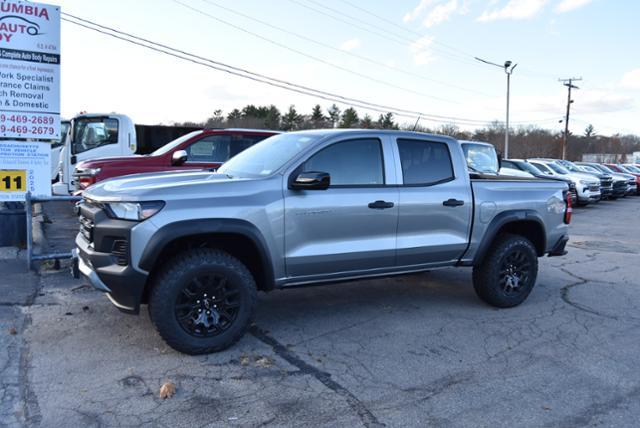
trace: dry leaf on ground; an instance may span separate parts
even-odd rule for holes
[[[160,398],[163,399],[171,398],[176,392],[176,387],[174,383],[170,382],[166,382],[161,386],[160,391]]]

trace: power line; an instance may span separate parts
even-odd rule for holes
[[[485,96],[491,96],[483,92],[427,77],[423,75],[406,70],[375,60],[375,59],[344,50],[312,38],[283,28],[222,5],[210,0],[200,0],[215,7],[261,24],[306,41],[323,47],[376,65],[391,70],[424,80],[460,90]]]
[[[378,31],[372,30],[344,19],[344,16],[349,16],[342,13],[338,16],[326,12],[304,3],[298,0],[287,0],[302,7],[328,17],[332,19],[348,25],[350,28],[354,27],[374,35],[386,41],[393,42],[401,46],[406,48],[408,43],[412,45],[420,47],[420,42],[403,36],[399,36],[393,33],[389,33],[385,34]],[[450,52],[441,50],[436,47],[430,47],[430,48],[444,57],[468,65],[478,66],[465,58],[461,58]],[[431,39],[430,42],[435,44],[435,40]],[[394,37],[389,37],[390,34]],[[367,24],[373,26],[375,25],[369,24]]]
[[[350,105],[382,113],[391,112],[400,117],[415,118],[421,117],[426,120],[439,123],[446,123],[457,122],[468,125],[478,125],[490,123],[492,120],[482,120],[436,115],[378,104],[323,91],[274,78],[197,55],[140,37],[67,13],[61,13],[68,18],[61,18],[65,21],[114,38],[167,55],[240,77],[301,94]],[[538,122],[544,122],[555,119],[546,119]]]
[[[237,30],[253,36],[281,48],[321,63],[348,73],[373,82],[398,90],[415,95],[444,102],[456,104],[460,104],[459,102],[416,91],[412,89],[393,84],[385,81],[350,69],[304,52],[268,38],[240,26],[233,24],[218,17],[196,8],[179,0],[171,0],[174,2],[186,8]]]

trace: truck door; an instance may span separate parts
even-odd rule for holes
[[[458,147],[452,142],[417,139],[397,138],[396,144],[402,177],[402,184],[399,188],[399,214],[397,244],[397,258],[399,266],[435,266],[449,264],[461,256],[467,247],[471,225],[472,209],[472,196],[465,162]]]
[[[393,158],[390,140],[382,141],[377,138],[357,138],[333,143],[320,149],[299,166],[292,175],[302,172],[325,172],[330,174],[331,184],[327,190],[297,190],[285,189],[285,243],[287,276],[292,277],[306,277],[310,279],[324,279],[323,275],[331,273],[382,270],[395,266],[396,233],[398,210],[398,187],[387,185],[389,178],[395,180],[394,162],[390,162],[391,174],[385,170],[383,159]]]

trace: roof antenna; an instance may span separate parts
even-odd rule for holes
[[[412,130],[413,131],[415,132],[421,118],[421,116],[419,115],[414,126]]]

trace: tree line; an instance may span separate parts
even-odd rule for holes
[[[308,114],[301,113],[292,105],[282,113],[275,105],[259,106],[251,104],[239,109],[234,109],[225,115],[220,109],[214,111],[212,116],[202,122],[188,122],[177,124],[183,126],[215,128],[242,128],[265,129],[288,131],[330,128],[399,129],[446,135],[462,140],[484,141],[493,144],[499,152],[504,153],[504,123],[495,121],[473,131],[463,130],[454,124],[446,124],[436,127],[427,127],[414,123],[399,124],[392,113],[380,114],[376,119],[368,114],[361,115],[353,106],[342,110],[335,103],[324,110],[318,103]],[[510,141],[509,154],[511,158],[551,157],[556,158],[561,157],[562,131],[553,131],[532,125],[510,128]],[[592,153],[627,154],[640,150],[640,136],[616,134],[611,136],[598,135],[593,126],[589,124],[581,134],[569,134],[567,149],[568,159],[581,160],[583,154]]]

